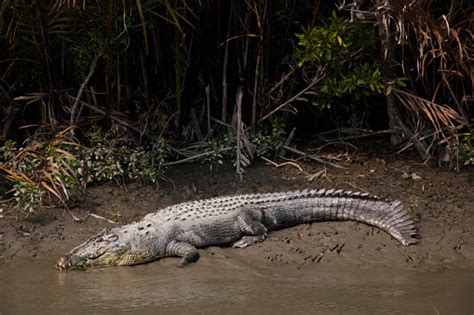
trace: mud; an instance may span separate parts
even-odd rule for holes
[[[184,165],[171,169],[157,187],[134,184],[119,186],[113,184],[91,187],[83,201],[70,212],[85,221],[81,223],[74,222],[69,211],[55,208],[44,208],[25,218],[4,207],[0,221],[0,291],[10,292],[0,304],[15,309],[15,296],[10,289],[14,285],[19,292],[24,291],[32,308],[41,301],[32,299],[27,292],[33,288],[28,279],[43,276],[38,282],[50,284],[53,296],[61,296],[61,292],[77,292],[83,286],[94,286],[94,292],[101,291],[101,286],[114,286],[113,276],[135,279],[143,272],[149,275],[156,272],[158,278],[151,277],[149,284],[142,284],[144,291],[151,290],[150,285],[160,286],[168,283],[170,290],[176,290],[192,299],[200,294],[182,292],[186,286],[187,276],[200,278],[189,281],[195,285],[206,282],[202,292],[217,294],[220,300],[227,303],[236,295],[255,306],[246,310],[258,311],[260,291],[271,292],[260,297],[268,303],[288,294],[273,311],[284,313],[285,305],[295,303],[302,308],[292,308],[306,314],[312,306],[321,312],[359,313],[400,310],[402,314],[409,309],[401,305],[416,305],[416,298],[404,304],[415,292],[420,299],[426,296],[426,308],[413,309],[415,313],[434,313],[444,310],[474,311],[472,294],[474,287],[474,173],[467,171],[459,173],[436,169],[410,160],[394,160],[389,152],[384,155],[360,154],[355,155],[337,154],[338,163],[347,169],[327,168],[320,177],[310,181],[308,176],[324,170],[324,166],[310,162],[297,161],[298,166],[288,164],[278,168],[259,161],[248,169],[242,181],[235,175],[231,165],[211,170],[208,165],[194,164]],[[139,219],[148,213],[174,203],[229,194],[281,191],[320,187],[362,191],[401,201],[415,219],[422,239],[418,246],[404,247],[385,233],[369,226],[352,222],[323,222],[303,225],[270,233],[267,241],[248,248],[240,249],[212,247],[200,250],[202,258],[197,264],[183,270],[173,269],[178,259],[168,258],[142,266],[109,268],[98,271],[63,273],[53,270],[55,259],[105,227],[114,225],[96,216],[126,224]],[[375,307],[359,309],[343,308],[345,298],[357,305],[364,305],[364,299]],[[203,310],[223,311],[208,296],[209,304],[198,306]],[[82,302],[80,311],[104,309],[91,302]],[[160,290],[162,305],[180,306],[179,302],[166,298]],[[75,305],[71,300],[55,307],[68,311]],[[239,292],[219,290],[226,287],[226,281],[230,284],[237,282],[236,288]],[[104,297],[109,306],[120,300],[120,295]],[[322,295],[322,303],[312,302],[308,297]],[[193,309],[197,304],[189,303],[189,308],[181,308],[182,312]],[[375,306],[369,298],[371,293],[378,302]],[[324,291],[325,283],[335,291]],[[147,303],[140,307],[128,309],[145,310]],[[369,287],[379,293],[362,291]],[[253,295],[243,294],[240,290],[249,290]],[[86,298],[91,293],[86,290],[81,297]],[[346,298],[344,294],[353,294],[353,298]],[[53,304],[45,303],[51,311]],[[304,293],[315,288],[315,293]],[[27,277],[28,272],[36,276]],[[29,311],[24,307],[17,310]]]

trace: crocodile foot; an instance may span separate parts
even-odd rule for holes
[[[265,239],[265,235],[261,235],[259,236],[246,236],[242,237],[239,241],[234,242],[232,245],[233,248],[244,248],[251,245],[255,244],[264,240]]]

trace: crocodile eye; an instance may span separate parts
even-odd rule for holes
[[[114,234],[110,235],[107,239],[107,241],[112,242],[116,241],[118,239],[118,235]]]

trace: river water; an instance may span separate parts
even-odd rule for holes
[[[226,313],[245,314],[368,314],[474,314],[474,275],[471,271],[449,270],[430,272],[420,272],[380,268],[376,270],[358,267],[342,270],[321,265],[308,269],[297,270],[283,267],[271,268],[257,267],[223,258],[204,256],[198,263],[182,269],[176,268],[177,259],[166,259],[141,266],[105,268],[86,271],[58,271],[53,268],[54,260],[38,259],[16,259],[14,263],[0,262],[0,314],[41,314],[130,313],[151,314],[162,313],[185,314],[219,314]]]

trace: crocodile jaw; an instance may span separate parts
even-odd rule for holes
[[[77,253],[70,253],[66,255],[59,258],[56,263],[56,268],[60,270],[73,269],[82,270],[94,267],[115,266],[125,264],[122,262],[127,260],[126,257],[129,256],[125,251],[114,251],[112,252],[104,252],[95,257],[86,256],[82,256]]]
[[[116,266],[135,265],[145,263],[159,258],[148,251],[132,252],[127,249],[119,253],[117,251],[113,252],[106,252],[95,258],[87,257],[82,257],[76,254],[69,254],[59,257],[56,263],[56,268],[60,270],[84,270],[90,268],[97,267]]]
[[[73,269],[82,270],[94,267],[112,266],[116,265],[120,265],[123,255],[119,255],[111,253],[104,253],[99,256],[93,258],[89,257],[82,256],[75,254],[63,256],[58,259],[56,263],[56,268],[60,270]]]
[[[71,269],[86,269],[92,267],[110,266],[123,264],[122,262],[127,260],[130,250],[130,245],[122,240],[111,230],[106,229],[70,251],[68,254],[59,258],[56,263],[56,268],[60,270]]]

